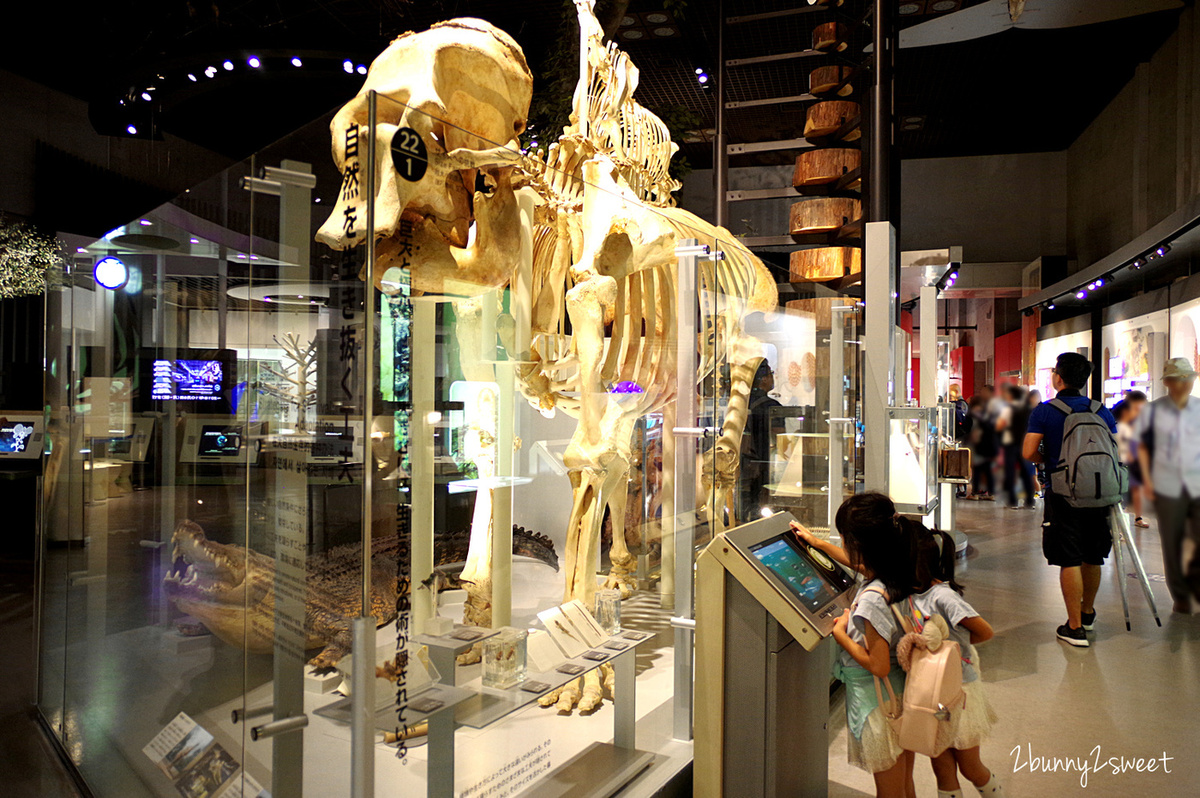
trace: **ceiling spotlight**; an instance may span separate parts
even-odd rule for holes
[[[1163,257],[1172,250],[1169,244],[1163,244],[1158,247],[1154,250],[1155,254],[1159,257]]]
[[[345,72],[349,73],[353,73],[354,67],[353,62],[349,60],[345,60],[342,65]]]
[[[231,71],[234,69],[234,65],[232,61],[227,60],[222,63],[223,68],[227,71]]]
[[[704,74],[704,70],[701,68],[696,68],[695,70],[695,74],[698,75]]]
[[[697,78],[699,83],[703,84],[707,83],[709,79],[707,75],[702,74]]]
[[[129,124],[126,129],[127,133],[131,135],[136,135],[138,131],[135,125]]]
[[[145,219],[141,219],[140,221],[139,219],[139,224],[143,226],[149,226],[153,223],[150,221]]]
[[[1096,288],[1102,287],[1105,283],[1104,279],[1102,278],[1096,280],[1094,284]]]
[[[1097,286],[1096,282],[1092,282],[1087,285],[1087,290],[1090,291],[1094,290]]]
[[[121,288],[128,282],[129,272],[127,266],[117,258],[109,256],[98,260],[94,267],[94,278],[99,285],[110,290],[115,290]]]
[[[1055,302],[1052,301],[1046,306],[1048,310],[1053,310],[1057,307],[1056,306]]]
[[[252,56],[247,60],[247,64],[252,68],[258,68],[262,65],[260,59],[256,56]]]
[[[207,77],[212,78],[217,74],[217,69],[213,66],[208,66],[204,71],[204,73]]]
[[[321,198],[320,197],[316,197],[314,200],[314,202],[319,204],[321,202]]]
[[[361,64],[356,67],[357,72],[362,75],[366,75],[368,71],[366,66]]]
[[[84,254],[88,253],[87,252],[86,248],[82,247],[77,247],[77,253]]]
[[[292,57],[290,61],[294,67],[302,67],[302,60],[298,57]]]
[[[197,82],[197,77],[192,73],[188,73],[187,76],[189,80],[193,82]]]
[[[195,238],[191,238],[190,241],[191,244],[200,244],[199,239]]]
[[[1085,298],[1086,294],[1086,292],[1082,290],[1079,290],[1075,295],[1076,299],[1081,299]]]
[[[140,96],[145,101],[150,101],[153,99],[151,94],[147,91],[143,91]]]
[[[1023,315],[1027,317],[1032,316],[1034,313],[1034,308],[1027,308],[1023,311]]]

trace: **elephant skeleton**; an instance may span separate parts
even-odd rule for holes
[[[332,121],[335,160],[345,173],[358,153],[346,154],[344,131],[356,124],[364,130],[367,93],[374,88],[396,107],[400,119],[377,123],[376,276],[392,266],[408,266],[414,291],[442,293],[469,285],[477,295],[506,285],[527,293],[528,329],[499,324],[499,338],[516,362],[516,381],[525,397],[545,415],[560,409],[579,421],[563,459],[570,475],[572,502],[565,552],[564,600],[579,599],[591,607],[597,584],[594,566],[606,509],[613,527],[609,585],[630,593],[634,561],[625,544],[624,526],[634,424],[641,416],[661,411],[671,427],[679,391],[697,391],[697,385],[677,386],[677,244],[689,237],[724,253],[724,260],[702,260],[698,280],[702,326],[696,342],[700,379],[721,383],[718,371],[729,368],[727,406],[714,443],[704,455],[697,494],[715,532],[734,517],[732,503],[750,387],[763,347],[742,327],[747,313],[773,311],[778,303],[774,279],[764,265],[727,232],[675,206],[670,195],[679,186],[667,171],[676,148],[661,120],[633,100],[639,73],[623,52],[605,43],[590,0],[576,0],[584,54],[571,123],[547,152],[522,157],[514,139],[523,129],[532,84],[519,49],[505,34],[478,20],[453,20],[396,40],[372,65],[364,88]],[[491,524],[476,512],[466,570],[477,576],[467,603],[470,622],[489,622]],[[418,130],[430,155],[427,175],[411,185],[398,181],[390,141],[402,127]],[[600,676],[596,672],[542,701],[589,712],[601,702]],[[345,219],[366,199],[343,194],[318,238],[337,249],[360,243],[345,236]],[[527,279],[519,280],[522,226],[532,226],[532,264],[525,262]],[[458,338],[476,340],[477,306],[459,303],[469,333]],[[519,195],[535,197],[533,216],[520,210]],[[468,81],[463,75],[490,57],[494,60]],[[415,75],[396,70],[420,60]],[[396,234],[401,228],[411,233],[402,244]],[[664,490],[673,477],[664,472]]]

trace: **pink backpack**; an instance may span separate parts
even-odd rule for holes
[[[897,733],[901,748],[932,757],[943,752],[936,748],[939,728],[965,707],[965,694],[962,688],[962,653],[958,643],[948,639],[948,624],[939,614],[923,619],[910,598],[907,603],[912,617],[921,619],[919,628],[893,605],[892,610],[905,634],[898,646],[898,658],[907,673],[902,699],[896,697],[889,680],[874,679],[878,703],[885,716]],[[880,683],[886,686],[889,700],[884,702]]]

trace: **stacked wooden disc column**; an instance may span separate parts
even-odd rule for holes
[[[857,143],[861,139],[860,104],[847,98],[856,92],[854,71],[846,65],[833,64],[816,67],[809,74],[809,92],[819,100],[808,107],[804,137],[818,145],[797,155],[792,184],[805,197],[792,205],[789,218],[789,232],[797,242],[809,246],[790,255],[790,278],[792,282],[854,281],[854,275],[861,276],[862,264],[861,233],[861,150]],[[833,53],[845,49],[846,29],[841,22],[826,22],[813,30],[812,49]]]

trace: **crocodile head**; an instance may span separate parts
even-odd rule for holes
[[[220,640],[256,653],[264,653],[272,650],[274,597],[272,588],[274,565],[270,559],[238,545],[217,543],[209,540],[200,526],[188,520],[178,523],[172,537],[172,567],[163,580],[166,594],[180,610],[194,617]]]

